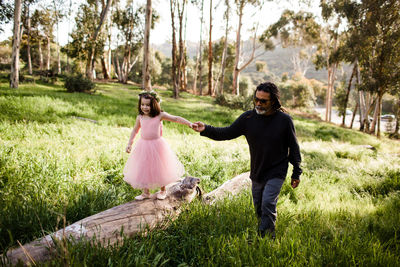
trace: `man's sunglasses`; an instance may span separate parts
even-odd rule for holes
[[[268,99],[262,99],[255,97],[253,98],[255,99],[253,99],[255,103],[260,102],[262,104],[266,104],[268,102],[272,100]]]

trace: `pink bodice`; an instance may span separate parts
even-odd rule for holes
[[[154,118],[140,116],[141,132],[141,137],[146,140],[159,139],[162,135],[162,124],[160,120],[160,116],[152,117]]]

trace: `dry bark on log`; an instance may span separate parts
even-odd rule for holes
[[[222,199],[230,195],[232,195],[232,196],[237,194],[243,190],[250,187],[251,183],[251,181],[249,178],[249,172],[247,172],[237,176],[230,180],[229,180],[224,183],[219,187],[211,192],[207,193],[203,197],[204,202],[208,204],[213,204],[218,200]]]
[[[148,227],[150,229],[162,222],[169,215],[177,215],[180,211],[179,209],[184,202],[191,202],[195,197],[197,192],[200,179],[191,177],[187,177],[181,181],[167,187],[168,194],[166,199],[158,201],[154,195],[151,199],[140,201],[132,201],[128,203],[120,205],[81,220],[58,231],[36,240],[30,243],[8,251],[6,255],[6,262],[14,265],[21,261],[27,265],[33,264],[51,259],[54,253],[55,243],[52,239],[60,241],[64,238],[78,241],[81,240],[91,240],[95,237],[97,240],[102,242],[105,246],[114,244],[123,238],[121,230],[125,236],[130,236]],[[1,255],[0,259],[5,256]]]

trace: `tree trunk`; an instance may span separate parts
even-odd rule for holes
[[[41,42],[42,44],[42,40],[39,36],[38,45],[39,61],[39,65],[40,71],[43,71],[43,54],[42,47]]]
[[[31,51],[30,41],[31,29],[31,24],[30,11],[30,7],[28,3],[27,5],[27,52],[28,68],[28,72],[31,76],[32,74],[32,68]]]
[[[351,122],[349,128],[352,129],[353,127],[353,125],[356,114],[357,111],[359,106],[359,103],[357,102],[353,112]]]
[[[179,90],[185,91],[186,89],[185,76],[186,68],[185,51],[183,33],[184,26],[183,23],[183,18],[185,13],[186,1],[187,0],[183,0],[182,3],[182,8],[180,5],[178,0],[178,9],[179,31],[179,51],[177,60],[178,82],[178,86]]]
[[[50,69],[51,57],[51,49],[50,36],[46,36],[47,42],[47,55],[46,68],[49,72]]]
[[[349,80],[348,86],[345,99],[344,108],[344,112],[342,122],[342,126],[345,127],[345,123],[346,113],[347,105],[349,98],[350,92],[351,90],[352,80],[355,74],[356,70],[356,63],[354,63],[354,65],[351,76]]]
[[[191,202],[199,191],[198,185],[200,179],[192,177],[186,177],[182,181],[172,184],[167,187],[167,198],[160,201],[154,195],[151,199],[147,199],[142,201],[132,201],[115,207],[83,219],[56,232],[14,249],[10,249],[7,253],[7,256],[13,266],[20,260],[27,265],[32,265],[49,260],[63,250],[64,240],[73,238],[76,242],[83,241],[89,241],[95,238],[105,246],[113,245],[124,240],[124,236],[130,237],[140,232],[146,231],[153,228],[158,225],[166,225],[170,219],[177,218],[184,203]],[[59,249],[61,245],[61,250],[57,250],[57,246]],[[1,259],[5,257],[2,254]],[[66,255],[58,255],[63,257]]]
[[[210,0],[210,11],[209,38],[209,42],[208,61],[208,95],[214,95],[213,91],[213,87],[212,66],[213,59],[212,40],[212,0]]]
[[[142,76],[142,89],[148,91],[152,90],[151,89],[151,80],[149,66],[149,50],[150,52],[149,46],[151,21],[152,17],[152,0],[147,0],[146,8],[145,23],[144,44],[143,51],[143,55]]]
[[[171,23],[172,29],[172,64],[171,69],[173,88],[173,96],[175,99],[179,98],[179,89],[178,85],[176,67],[177,69],[177,59],[176,52],[177,54],[176,41],[176,37],[175,20],[175,16],[176,0],[170,0]]]
[[[239,73],[240,75],[239,68],[240,52],[241,46],[240,48],[241,36],[242,19],[243,13],[243,4],[240,4],[239,9],[239,21],[236,36],[236,41],[235,56],[235,60],[233,76],[232,89],[232,94],[240,95],[239,94]]]
[[[14,3],[14,22],[12,52],[11,68],[10,79],[10,87],[13,88],[18,88],[19,84],[19,69],[20,37],[20,33],[21,11],[21,0],[15,0]]]
[[[108,72],[108,67],[106,62],[104,54],[103,55],[101,58],[101,62],[103,77],[104,80],[109,80],[110,78],[109,73],[108,75],[109,70]]]
[[[93,72],[95,53],[95,45],[97,38],[97,37],[100,32],[102,26],[112,3],[112,0],[107,0],[105,7],[104,5],[100,16],[100,21],[94,33],[89,41],[90,43],[90,47],[87,58],[86,71],[86,75],[89,79],[93,80]]]

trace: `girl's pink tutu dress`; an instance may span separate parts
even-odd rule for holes
[[[161,124],[160,115],[152,118],[144,118],[143,116],[139,116],[141,128],[141,137],[136,143],[130,155],[123,171],[125,181],[133,187],[142,189],[147,188],[152,189],[163,186],[176,181],[184,174],[184,168],[182,164],[178,159],[176,155],[162,136],[162,124]]]

